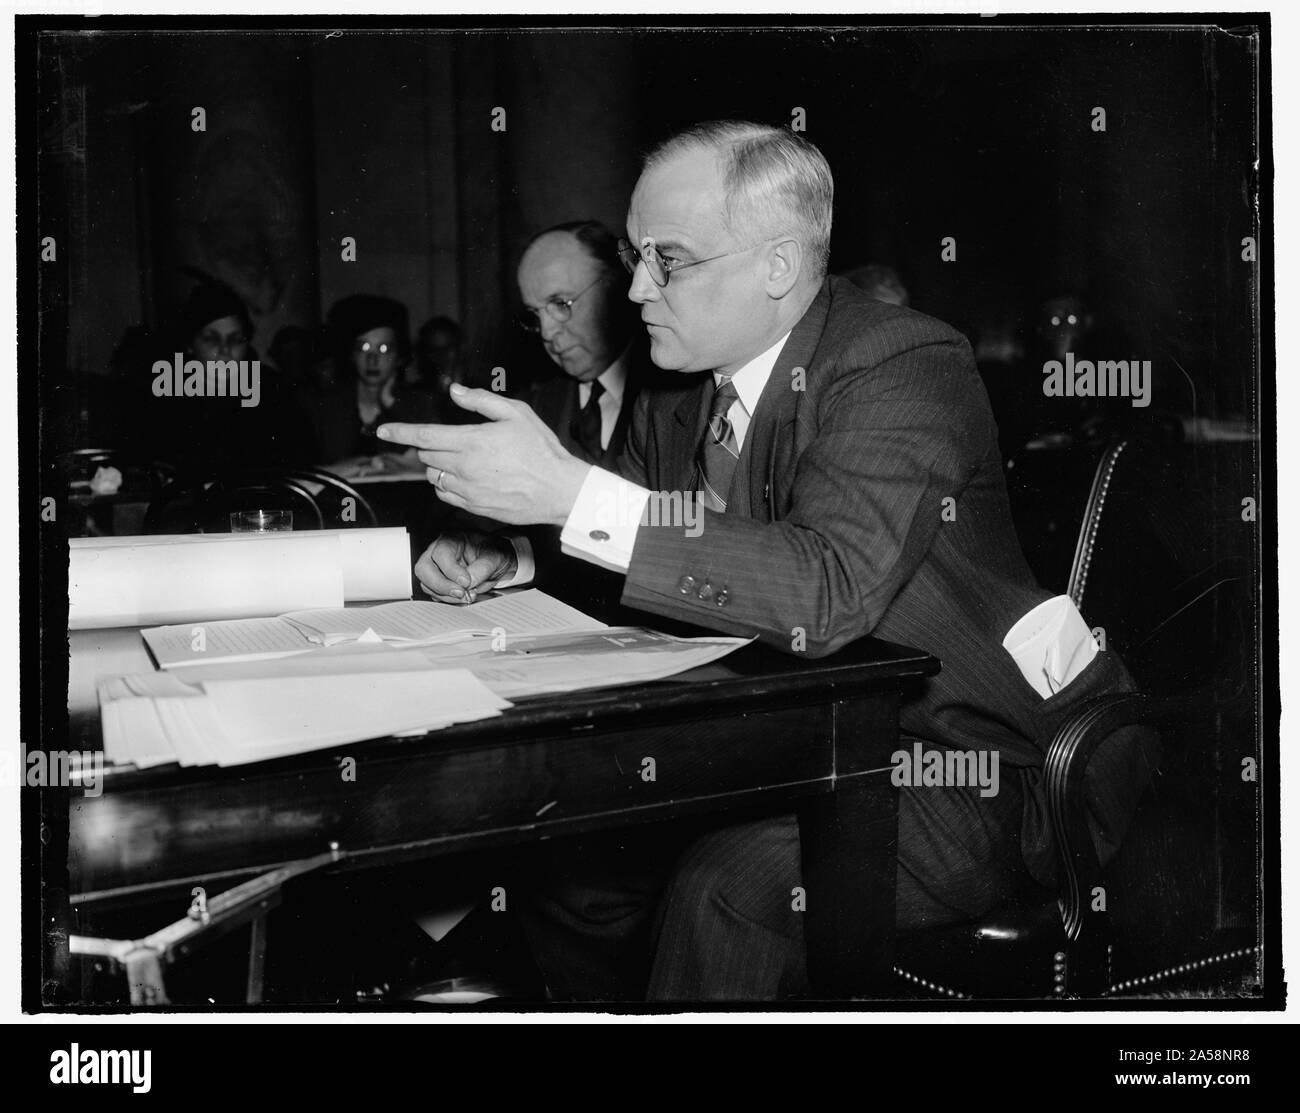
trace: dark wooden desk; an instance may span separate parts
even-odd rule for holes
[[[867,639],[826,660],[806,660],[751,646],[714,665],[662,682],[524,700],[499,718],[409,738],[387,738],[252,766],[105,770],[103,795],[70,800],[68,853],[73,907],[103,908],[175,892],[179,909],[194,884],[214,893],[258,874],[339,845],[338,870],[357,869],[624,825],[748,807],[798,812],[801,828],[810,976],[818,997],[840,999],[879,993],[889,981],[892,963],[897,799],[889,778],[889,754],[897,747],[899,699],[904,686],[936,672],[940,664],[925,653]],[[101,660],[120,670],[138,650],[132,631],[73,634],[74,673],[92,676]],[[98,714],[84,702],[85,684],[72,697],[71,746],[99,747]],[[356,759],[355,782],[342,779],[340,758]],[[654,761],[654,779],[646,779],[646,758]]]

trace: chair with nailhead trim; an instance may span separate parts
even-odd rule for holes
[[[904,935],[898,941],[895,972],[905,995],[961,999],[1247,995],[1259,986],[1257,782],[1242,774],[1246,758],[1258,761],[1256,625],[1259,549],[1253,519],[1257,441],[1176,442],[1130,436],[1114,441],[1101,456],[1083,514],[1067,591],[1088,621],[1124,659],[1143,692],[1098,698],[1062,725],[1048,747],[1044,765],[1048,812],[1058,841],[1061,889],[1031,888],[974,922]],[[1083,786],[1087,762],[1114,730],[1140,722],[1158,729],[1165,754],[1115,858],[1101,866],[1086,826]]]

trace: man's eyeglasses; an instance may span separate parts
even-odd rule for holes
[[[721,254],[703,259],[686,262],[661,254],[652,237],[647,237],[640,250],[624,238],[619,241],[618,254],[629,274],[635,274],[638,264],[644,262],[652,281],[661,288],[666,287],[672,273],[732,255],[742,254],[762,244],[756,244],[751,247]]]
[[[602,275],[570,298],[552,297],[541,307],[553,321],[562,324],[571,319],[573,304],[587,292],[603,281],[606,276]],[[540,310],[526,305],[516,316],[515,320],[517,325],[526,331],[533,333],[539,333],[541,329]]]

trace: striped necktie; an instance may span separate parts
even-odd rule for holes
[[[726,511],[726,499],[739,455],[739,449],[728,412],[738,397],[736,389],[729,379],[715,387],[711,403],[708,424],[697,458],[700,496],[705,506],[719,512]]]

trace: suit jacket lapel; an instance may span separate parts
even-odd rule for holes
[[[711,374],[700,374],[698,383],[685,392],[674,409],[671,420],[666,422],[659,490],[687,492],[694,489],[697,451],[705,431],[708,415],[705,405],[706,391],[711,388],[712,380]]]
[[[560,403],[556,417],[556,429],[562,441],[567,445],[571,445],[573,451],[580,448],[571,435],[572,424],[578,412],[578,399],[579,383],[575,380],[566,377],[565,389],[560,393]]]
[[[826,323],[830,303],[829,281],[825,281],[816,298],[792,331],[775,364],[753,415],[737,473],[745,469],[750,515],[757,520],[770,521],[777,506],[778,480],[788,486],[792,477],[793,437],[784,434],[787,427],[795,422],[798,407],[805,395],[812,362]],[[796,367],[804,368],[804,383],[796,385],[793,373]],[[733,480],[732,496],[741,494]]]
[[[614,470],[613,466],[626,440],[627,432],[634,410],[638,385],[630,372],[625,382],[625,388],[618,417],[608,445],[603,454],[601,466]]]

